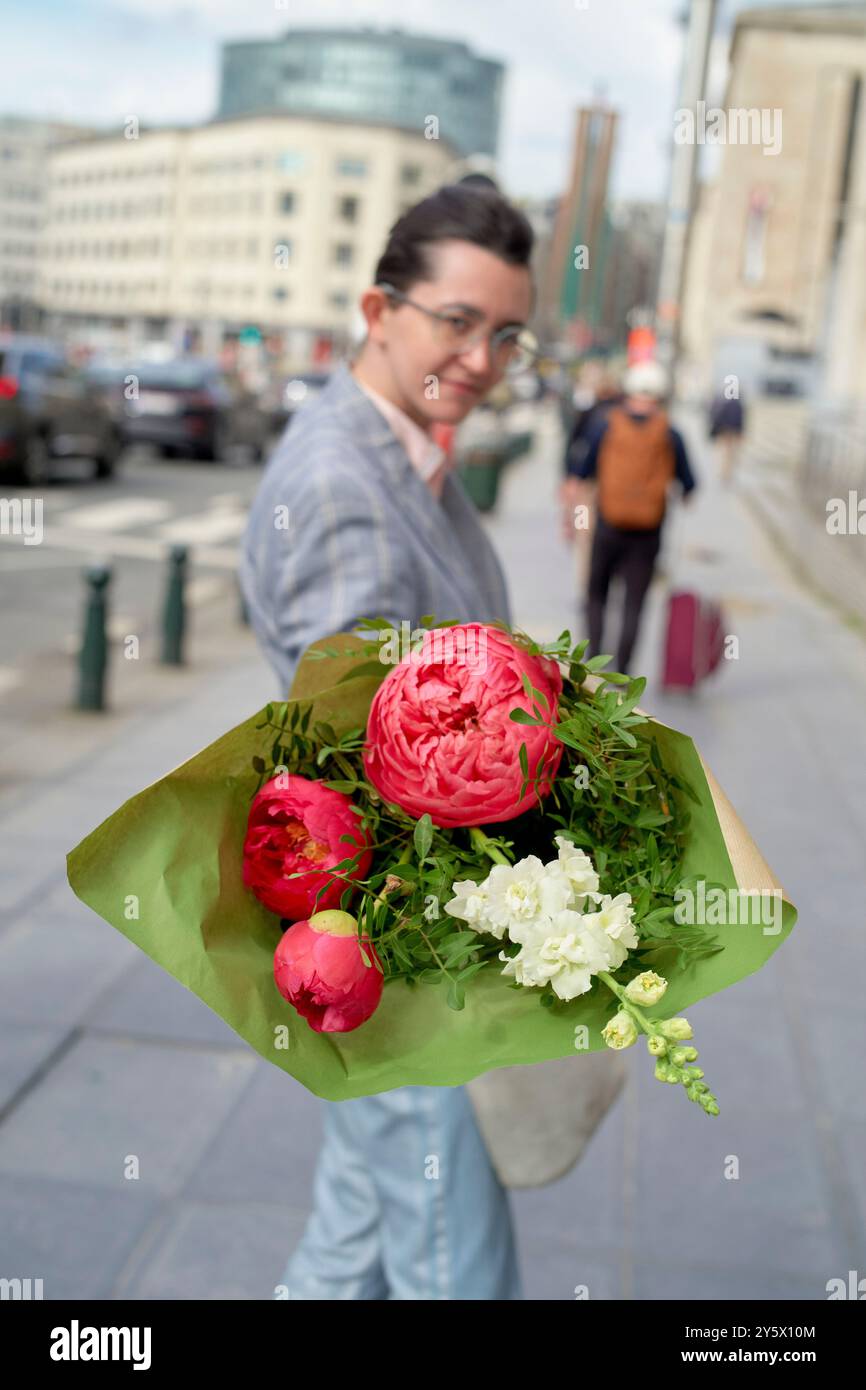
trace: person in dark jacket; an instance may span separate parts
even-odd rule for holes
[[[741,395],[729,396],[723,392],[718,392],[713,398],[709,412],[709,439],[717,441],[719,460],[719,469],[722,482],[726,485],[731,482],[739,455],[745,426],[745,414]]]
[[[570,466],[577,466],[585,453],[590,439],[606,419],[610,409],[623,403],[624,394],[616,378],[612,374],[601,377],[596,392],[588,391],[585,400],[581,402],[575,392],[576,412],[573,425],[564,456],[564,465],[566,476],[574,476],[570,472]]]
[[[571,420],[568,429],[564,430],[567,440],[563,456],[563,476],[559,493],[563,535],[567,541],[573,538],[575,507],[581,495],[581,488],[575,472],[586,453],[589,440],[607,418],[608,410],[623,403],[624,397],[620,382],[614,372],[606,371],[594,382],[574,389]]]
[[[656,361],[632,365],[624,377],[624,403],[613,408],[591,433],[582,457],[569,470],[584,483],[584,496],[590,496],[589,482],[596,482],[596,519],[590,559],[586,604],[590,657],[602,651],[604,617],[611,580],[618,575],[625,583],[625,598],[622,625],[616,652],[616,670],[628,672],[637,638],[643,604],[654,572],[670,485],[676,480],[685,499],[697,487],[681,435],[671,425],[662,404],[668,389],[666,372]]]

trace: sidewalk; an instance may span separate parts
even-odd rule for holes
[[[580,1166],[555,1185],[513,1194],[527,1298],[568,1299],[585,1283],[591,1298],[824,1298],[827,1279],[866,1269],[862,1175],[866,1146],[866,1106],[859,1065],[863,1039],[862,854],[866,825],[862,772],[866,742],[860,714],[866,695],[862,640],[801,589],[738,496],[711,487],[699,439],[691,441],[697,470],[707,485],[673,542],[676,581],[720,594],[740,651],[695,699],[662,699],[655,681],[665,587],[657,581],[635,666],[652,676],[643,706],[693,736],[801,914],[791,938],[758,976],[690,1011],[702,1064],[723,1111],[712,1120],[673,1089],[654,1082],[649,1058],[635,1048],[626,1093],[601,1126]],[[321,1129],[319,1101],[249,1049],[215,1015],[74,897],[65,880],[65,853],[117,806],[275,696],[274,681],[250,634],[246,654],[221,675],[203,674],[195,696],[128,722],[101,751],[6,797],[0,804],[0,1277],[43,1278],[45,1298],[269,1299],[306,1219]],[[500,508],[487,523],[508,569],[517,623],[541,637],[583,633],[576,600],[574,550],[559,540],[554,496],[559,474],[559,433],[552,411],[542,417],[536,451],[505,470]],[[725,1178],[732,1154],[739,1158],[739,1179]]]

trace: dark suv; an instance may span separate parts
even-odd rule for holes
[[[50,475],[53,458],[77,456],[92,459],[96,478],[111,477],[122,447],[122,438],[100,391],[83,370],[70,364],[61,346],[47,339],[18,335],[0,336],[0,470],[28,486],[37,485]]]
[[[245,386],[238,375],[223,371],[215,361],[187,356],[163,362],[132,362],[117,373],[118,389],[123,382],[123,438],[128,442],[156,445],[167,456],[183,456],[227,462],[239,446],[260,460],[269,443],[270,423],[255,394]]]

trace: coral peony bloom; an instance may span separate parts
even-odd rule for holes
[[[366,876],[372,860],[372,851],[366,848],[354,869],[343,870],[334,878],[328,870],[370,843],[347,796],[299,775],[281,773],[262,786],[252,802],[243,852],[243,882],[269,910],[294,921],[308,918],[314,912],[339,906],[340,898],[347,885],[347,877],[358,878]],[[323,885],[329,885],[317,902],[316,894]],[[353,844],[340,839],[342,835],[352,835]],[[302,877],[288,878],[292,873],[301,873]]]
[[[520,744],[526,743],[530,780],[544,762],[538,794],[547,795],[564,748],[546,724],[533,726],[511,721],[509,711],[518,706],[531,713],[532,701],[523,688],[523,673],[548,702],[539,702],[543,717],[555,724],[563,677],[555,659],[530,655],[497,628],[476,623],[425,632],[421,653],[410,653],[388,673],[375,694],[368,717],[364,755],[365,774],[386,802],[395,803],[416,818],[427,812],[438,827],[453,827],[497,823],[519,816],[536,804],[536,792],[531,782],[521,798]]]
[[[365,965],[359,945],[357,920],[347,913],[336,909],[313,914],[308,921],[297,922],[286,930],[277,946],[274,959],[274,975],[278,990],[307,1021],[311,1028],[319,1032],[345,1032],[353,1030],[368,1019],[378,1007],[384,985],[381,963],[369,939],[363,937],[363,947],[372,964]]]

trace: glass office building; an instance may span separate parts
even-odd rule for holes
[[[438,121],[438,134],[464,155],[479,153],[496,157],[504,66],[495,61],[475,56],[464,43],[417,36],[400,30],[353,29],[291,30],[278,39],[230,42],[223,46],[218,117],[227,117],[266,111],[306,115],[339,116],[364,122],[381,122],[422,132],[435,129],[430,120]]]

